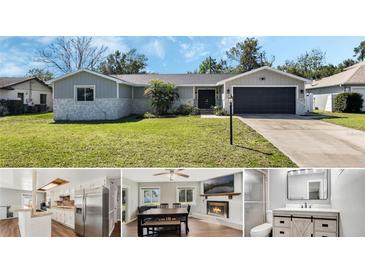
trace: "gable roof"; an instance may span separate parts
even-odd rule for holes
[[[68,73],[67,73],[59,77],[47,81],[47,84],[51,84],[57,81],[61,80],[79,73],[84,72],[99,76],[100,77],[114,81],[118,83],[121,83],[133,85],[133,83],[129,83],[127,82],[112,76],[103,74],[98,72],[93,71],[86,69],[81,69],[76,71]]]
[[[309,80],[292,74],[288,73],[266,66],[243,73],[237,74],[238,73],[224,74],[197,74],[193,73],[181,74],[159,74],[155,73],[135,74],[106,75],[101,73],[85,69],[81,69],[74,72],[68,73],[62,76],[53,79],[47,82],[47,83],[51,84],[55,82],[66,78],[81,72],[85,72],[93,74],[116,82],[133,86],[147,86],[151,80],[158,79],[164,81],[169,82],[177,86],[212,86],[223,85],[227,81],[233,80],[239,78],[264,70],[268,70],[285,76],[291,78],[308,83],[310,82]]]
[[[234,76],[238,74],[157,74],[151,73],[153,74],[132,74],[112,75],[110,76],[120,79],[124,81],[133,83],[137,85],[145,86],[149,84],[150,80],[159,79],[163,81],[169,82],[177,86],[191,86],[195,85],[210,86],[216,86],[219,81],[226,79]]]
[[[359,63],[345,69],[344,71],[328,77],[322,78],[321,80],[315,81],[310,85],[307,86],[307,89],[313,89],[325,87],[345,85],[359,85],[364,84],[365,86],[365,63]]]
[[[291,78],[308,83],[310,82],[310,80],[293,74],[289,73],[267,66],[265,66],[255,69],[239,74],[236,75],[230,78],[228,78],[218,83],[218,84],[222,83],[243,77],[256,73],[260,71],[265,70],[271,71],[285,76]]]
[[[46,83],[36,77],[0,77],[0,89],[4,89],[11,88],[12,86],[26,82],[26,81],[35,80],[46,86],[50,88]]]

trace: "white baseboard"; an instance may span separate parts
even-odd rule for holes
[[[209,223],[223,225],[232,228],[237,229],[242,231],[243,229],[243,225],[239,223],[230,221],[229,219],[222,218],[211,216],[205,214],[197,213],[191,213],[191,217],[195,217],[195,218],[203,220]]]

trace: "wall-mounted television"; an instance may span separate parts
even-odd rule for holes
[[[216,194],[233,193],[234,191],[234,174],[230,175],[228,175],[211,179],[203,182],[204,192],[204,194]]]

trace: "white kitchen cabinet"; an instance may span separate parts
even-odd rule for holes
[[[282,209],[277,209],[273,210],[273,236],[276,237],[339,237],[339,212],[331,209],[316,209],[312,208],[306,209],[290,209],[284,208]]]
[[[60,223],[73,229],[74,229],[75,225],[75,210],[72,208],[61,208],[55,207],[51,209],[53,213],[52,215],[52,219]]]

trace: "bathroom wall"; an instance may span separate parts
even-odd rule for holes
[[[301,204],[307,202],[310,204],[320,204],[324,206],[331,206],[331,179],[328,185],[328,199],[324,200],[287,200],[287,172],[291,169],[269,169],[268,176],[268,201],[267,205],[268,209],[272,209],[285,207],[287,203],[288,204]]]
[[[365,169],[334,169],[332,172],[332,187],[333,191],[332,200],[332,207],[340,211],[340,236],[365,236]]]

